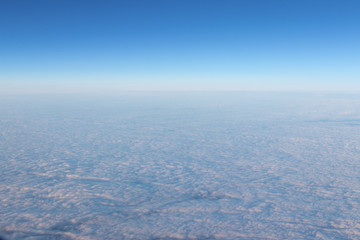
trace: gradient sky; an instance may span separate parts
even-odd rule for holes
[[[58,0],[0,0],[0,93],[25,92],[72,92],[134,90],[291,90],[360,91],[360,1],[356,0],[205,0],[130,0],[126,1]]]

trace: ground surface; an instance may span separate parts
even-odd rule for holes
[[[10,96],[0,98],[0,237],[7,240],[18,239],[360,239],[360,96],[353,95],[237,93],[131,93],[118,96]]]

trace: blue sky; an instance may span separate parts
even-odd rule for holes
[[[360,91],[360,1],[352,0],[217,0],[130,0],[126,1],[58,0],[0,0],[0,93],[23,92],[70,92],[140,90],[227,90]]]

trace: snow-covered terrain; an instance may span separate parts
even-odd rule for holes
[[[335,95],[279,93],[195,93],[135,93],[112,97],[96,96],[9,96],[0,98],[0,239],[33,239],[360,239],[360,95]]]

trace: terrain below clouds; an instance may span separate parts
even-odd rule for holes
[[[132,94],[114,97],[86,96],[64,96],[2,97],[0,103],[0,202],[0,239],[246,239],[360,239],[360,161],[360,96],[301,94],[238,93]]]

